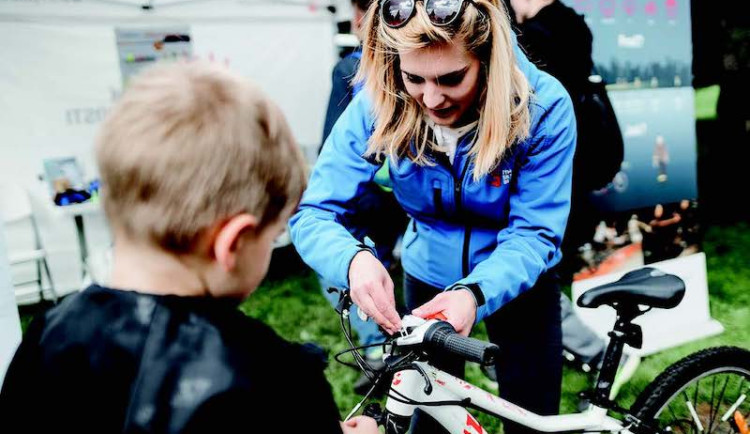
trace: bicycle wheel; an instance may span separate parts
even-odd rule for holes
[[[689,433],[747,433],[747,425],[741,427],[750,417],[750,352],[737,347],[717,347],[707,349],[690,355],[673,364],[663,372],[642,392],[631,408],[632,414],[662,432]]]

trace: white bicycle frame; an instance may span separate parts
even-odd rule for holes
[[[526,410],[503,399],[433,367],[425,362],[415,362],[426,374],[426,379],[421,373],[414,369],[403,370],[396,373],[392,381],[389,396],[386,403],[386,410],[398,416],[411,417],[416,409],[420,409],[432,417],[450,433],[461,434],[485,434],[486,432],[471,414],[462,405],[429,405],[430,402],[460,401],[468,399],[471,406],[493,416],[507,419],[538,431],[547,432],[595,431],[629,433],[629,426],[607,415],[607,410],[593,405],[585,412],[573,414],[550,416],[542,416]],[[413,400],[424,404],[414,405],[401,402],[396,399],[404,401]],[[429,394],[424,392],[426,387],[431,389]],[[429,380],[429,386],[425,383]]]

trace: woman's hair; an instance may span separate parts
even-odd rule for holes
[[[396,29],[381,25],[379,2],[374,2],[369,9],[363,26],[364,42],[360,68],[355,79],[364,82],[365,88],[373,98],[374,131],[370,138],[366,156],[387,155],[394,159],[406,155],[418,164],[433,164],[424,153],[431,144],[423,112],[419,105],[406,91],[401,77],[398,52],[451,43],[461,44],[481,61],[480,87],[477,105],[479,113],[478,130],[469,152],[474,162],[473,179],[477,180],[493,170],[511,145],[528,137],[530,125],[529,102],[531,91],[527,79],[517,65],[508,14],[502,0],[474,0],[472,4],[466,4],[457,22],[449,26],[439,27],[431,23],[422,2],[417,2],[415,16],[403,27]]]

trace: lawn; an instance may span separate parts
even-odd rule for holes
[[[746,223],[728,227],[714,227],[707,231],[704,248],[707,255],[709,284],[712,316],[723,324],[726,330],[722,335],[684,345],[645,359],[632,379],[619,393],[618,402],[624,406],[630,405],[640,391],[668,365],[688,354],[703,348],[718,345],[735,345],[748,348],[750,343],[750,227]],[[313,341],[323,346],[332,354],[347,348],[346,343],[340,330],[337,316],[321,294],[316,278],[309,271],[302,274],[282,279],[269,280],[241,307],[244,312],[269,324],[282,336],[293,341]],[[332,360],[326,372],[342,415],[346,415],[360,399],[352,390],[352,385],[358,376],[357,372]],[[579,393],[591,387],[593,380],[590,376],[566,367],[563,382],[563,399],[560,411],[564,413],[576,411]],[[467,367],[467,380],[496,393],[475,364]],[[490,418],[479,417],[486,429],[491,432],[499,430],[499,424]],[[476,337],[483,338],[481,326],[475,333]]]

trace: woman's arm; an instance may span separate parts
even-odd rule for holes
[[[400,321],[393,302],[393,283],[381,263],[368,252],[372,251],[347,230],[347,223],[356,210],[356,202],[368,183],[372,180],[380,165],[363,157],[372,128],[372,122],[369,103],[364,92],[359,93],[337,121],[324,145],[297,213],[290,219],[290,233],[294,244],[303,260],[333,285],[340,288],[350,288],[353,300],[366,313],[389,331],[396,331],[400,326]]]

